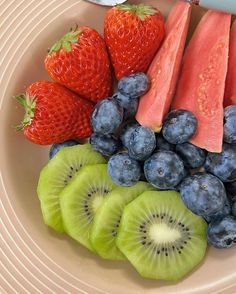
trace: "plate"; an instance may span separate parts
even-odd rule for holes
[[[46,49],[71,28],[76,24],[94,27],[102,33],[103,17],[107,9],[80,0],[0,0],[0,143],[0,216],[1,252],[0,283],[1,293],[41,293],[45,294],[84,293],[95,294],[99,293],[126,294],[199,293],[203,294],[216,293],[236,293],[236,253],[235,248],[228,250],[218,250],[210,248],[204,261],[198,268],[185,279],[177,283],[171,283],[142,279],[127,262],[115,262],[103,261],[72,240],[65,236],[59,235],[48,229],[43,223],[38,199],[36,193],[36,189],[39,172],[48,159],[48,148],[35,145],[28,142],[21,133],[17,133],[13,127],[22,119],[23,111],[17,104],[12,97],[19,92],[23,92],[26,86],[39,79],[48,79],[43,66],[43,61],[46,54]],[[146,2],[157,5],[166,17],[175,1],[167,0],[146,0]],[[190,34],[205,11],[196,7],[193,11],[191,25]]]

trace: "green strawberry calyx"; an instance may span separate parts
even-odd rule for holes
[[[34,117],[34,113],[36,108],[36,97],[34,96],[29,96],[29,94],[28,93],[24,93],[16,96],[15,98],[25,109],[25,115],[23,121],[18,125],[16,127],[17,130],[21,130],[28,126],[32,123]]]
[[[49,54],[59,51],[61,49],[63,49],[69,52],[72,50],[72,44],[78,42],[79,38],[80,37],[78,37],[81,32],[80,30],[74,30],[69,32],[65,35],[51,47],[48,51]]]
[[[154,15],[158,12],[157,11],[154,7],[150,5],[146,5],[141,3],[141,4],[136,5],[134,4],[125,4],[117,5],[118,9],[124,11],[129,11],[135,14],[136,15],[143,21],[145,20],[146,16]]]

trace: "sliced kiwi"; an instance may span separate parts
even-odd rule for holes
[[[143,277],[165,280],[177,280],[183,277],[195,267],[204,257],[207,245],[206,236],[206,222],[201,218],[195,215],[185,207],[178,193],[174,191],[149,191],[144,193],[125,207],[122,217],[116,242],[118,247]]]
[[[78,145],[70,147],[63,147],[48,163],[42,170],[40,174],[37,190],[38,195],[41,203],[41,207],[45,224],[49,226],[59,232],[63,232],[64,231],[61,213],[60,208],[59,198],[59,194],[70,181],[74,174],[79,171],[82,166],[89,164],[105,163],[106,161],[99,153],[95,152],[89,144],[84,145]]]
[[[89,239],[90,228],[91,228],[94,216],[97,210],[102,204],[106,195],[117,187],[110,178],[107,172],[107,164],[100,164],[83,167],[62,192],[60,195],[60,202],[64,226],[67,233],[73,238],[89,249],[94,251]]]
[[[94,248],[98,254],[102,257],[106,259],[115,260],[121,260],[126,259],[122,252],[118,248],[116,245],[116,238],[119,227],[120,220],[125,206],[145,191],[148,190],[153,190],[152,186],[145,182],[139,182],[131,187],[119,187],[110,192],[104,201],[103,205],[99,208],[95,215],[93,223],[90,234],[90,240]]]

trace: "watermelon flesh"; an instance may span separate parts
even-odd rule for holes
[[[229,43],[229,37],[231,18],[230,14],[213,11],[208,11],[204,16],[200,22],[186,50],[183,64],[182,71],[175,96],[173,100],[172,109],[185,109],[193,112],[198,120],[198,128],[196,134],[190,141],[194,145],[212,152],[222,152],[223,130],[223,101],[228,63]]]
[[[142,125],[152,128],[156,132],[160,131],[163,121],[164,116],[166,115],[170,107],[176,84],[180,67],[187,35],[189,25],[191,10],[191,5],[178,0],[168,18],[166,25],[166,37],[161,48],[158,52],[153,60],[147,73],[151,81],[151,87],[147,94],[141,97],[138,109],[136,116],[136,120]]]
[[[229,55],[228,71],[226,81],[224,104],[225,107],[234,104],[236,104],[236,21],[235,21],[232,27],[230,36]]]

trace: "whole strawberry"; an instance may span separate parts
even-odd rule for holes
[[[114,67],[116,78],[119,79],[132,73],[141,72],[146,72],[156,52],[160,46],[165,34],[164,19],[159,10],[149,5],[141,4],[137,5],[127,4],[122,5],[118,5],[108,10],[105,20],[105,25],[104,34],[106,43],[108,47],[113,67]]]
[[[45,145],[62,142],[74,138],[85,138],[91,136],[90,117],[93,107],[92,103],[86,100],[81,98],[63,86],[54,82],[46,81],[39,81],[30,85],[27,89],[25,94],[19,94],[16,98],[20,104],[24,106],[26,112],[24,119],[17,129],[23,129],[25,137],[36,144]]]
[[[53,80],[63,85],[77,93],[81,96],[90,100],[96,102],[110,95],[112,91],[112,80],[109,57],[106,48],[105,42],[95,29],[87,27],[82,27],[74,31],[68,33],[51,48],[45,60],[45,68]]]

